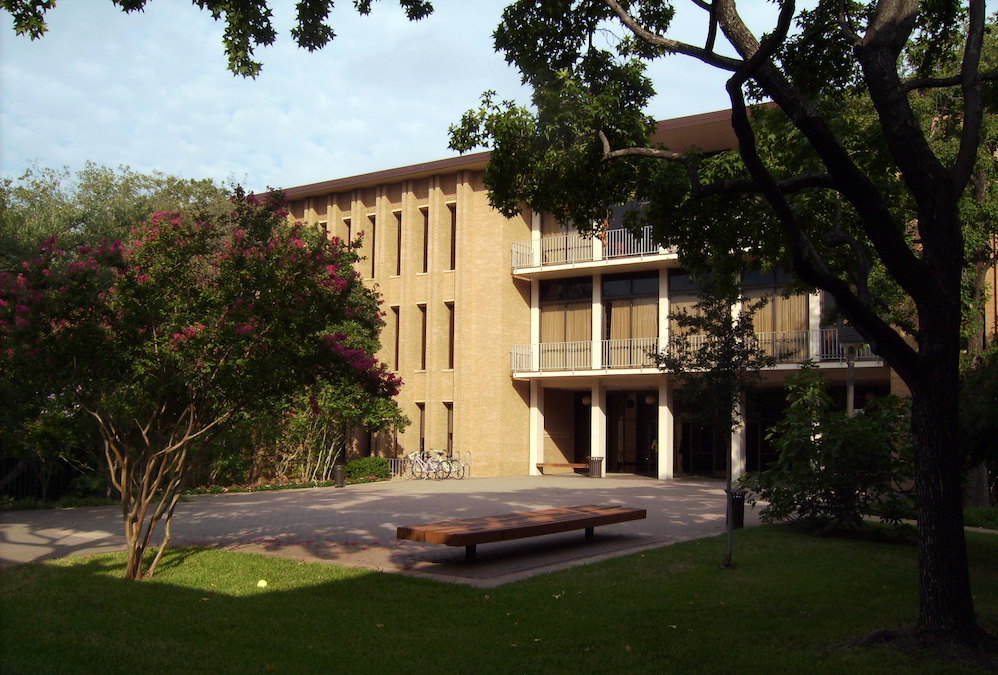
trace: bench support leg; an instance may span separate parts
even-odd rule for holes
[[[476,545],[467,545],[465,548],[465,561],[471,563],[476,561]]]
[[[594,527],[586,527],[585,530],[585,541],[592,541],[594,538]]]

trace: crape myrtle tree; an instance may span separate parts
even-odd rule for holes
[[[97,246],[104,239],[122,239],[156,211],[199,210],[222,213],[230,211],[229,192],[210,180],[189,180],[157,172],[141,173],[124,166],[114,169],[88,162],[77,172],[30,165],[20,176],[0,178],[0,272],[21,272],[22,263],[37,256],[39,242],[55,234],[65,250],[83,245]],[[11,485],[11,493],[28,496],[34,481],[24,475],[34,473],[40,498],[64,496],[71,477],[77,493],[93,492],[103,487],[98,470],[103,461],[92,427],[92,421],[70,398],[19,386],[0,373],[0,460],[4,468],[0,480],[0,491]]]
[[[158,212],[127,241],[63,251],[53,237],[16,273],[0,274],[0,367],[24,385],[72,399],[98,423],[113,486],[120,492],[128,554],[125,578],[151,577],[170,540],[170,524],[192,455],[199,451],[198,441],[221,429],[239,413],[280,409],[307,386],[334,383],[358,388],[374,399],[395,396],[401,382],[374,358],[381,321],[376,294],[364,287],[352,265],[357,261],[356,246],[289,223],[277,192],[263,200],[236,190],[229,214],[214,218]],[[145,556],[160,524],[163,528],[155,556]]]
[[[452,130],[452,147],[464,151],[484,143],[494,148],[485,180],[495,207],[509,215],[526,203],[585,229],[604,220],[611,205],[644,199],[650,205],[642,212],[663,243],[677,245],[683,259],[730,256],[787,265],[804,285],[826,291],[844,315],[911,390],[916,477],[920,583],[919,636],[944,642],[976,642],[986,638],[974,615],[962,521],[962,484],[965,465],[957,435],[963,284],[967,267],[964,203],[980,161],[995,161],[981,146],[985,106],[993,104],[995,73],[980,68],[986,21],[984,2],[885,0],[873,3],[820,0],[813,9],[801,12],[791,0],[780,1],[777,23],[760,39],[747,28],[733,0],[691,0],[703,13],[705,41],[694,45],[669,36],[673,4],[648,0],[562,0],[543,2],[512,2],[495,34],[496,45],[534,89],[532,111],[488,96]],[[738,152],[722,159],[677,153],[653,143],[654,122],[643,112],[655,89],[644,71],[649,60],[692,58],[730,74],[726,87]],[[900,290],[911,308],[912,330],[904,333],[882,312],[873,282],[875,268]],[[861,136],[838,116],[850,96],[868,100],[873,122]],[[784,135],[763,135],[749,101],[766,101],[783,120]],[[917,100],[939,90],[952,96],[952,113],[944,118],[920,116]],[[933,142],[939,124],[950,125],[955,141],[943,149]],[[772,161],[783,150],[794,154],[790,165]]]

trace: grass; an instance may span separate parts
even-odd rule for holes
[[[998,530],[998,506],[993,506],[989,507],[972,507],[964,509],[964,515],[965,525],[970,526]]]
[[[122,581],[123,556],[107,555],[26,565],[0,571],[0,671],[5,673],[260,672],[440,673],[445,672],[508,673],[943,673],[976,672],[966,663],[925,661],[888,648],[827,649],[831,645],[910,622],[917,613],[916,549],[908,545],[814,538],[782,525],[739,530],[735,552],[736,570],[718,569],[725,545],[722,537],[689,542],[483,590],[426,580],[271,557],[200,549],[170,550],[153,582]],[[969,548],[979,621],[994,633],[998,625],[998,536],[970,533]]]

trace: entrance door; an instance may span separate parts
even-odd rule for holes
[[[657,477],[658,461],[656,445],[658,424],[657,413],[657,400],[654,394],[647,392],[633,391],[625,392],[607,392],[607,446],[606,471],[610,473],[632,473]]]

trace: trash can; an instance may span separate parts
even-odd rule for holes
[[[602,477],[602,464],[603,458],[591,456],[587,458],[589,466],[589,477]]]
[[[334,487],[341,488],[345,486],[345,465],[341,464],[335,464],[333,468]]]
[[[732,529],[744,528],[744,511],[746,494],[746,490],[732,490],[730,494],[730,499],[732,523]]]

